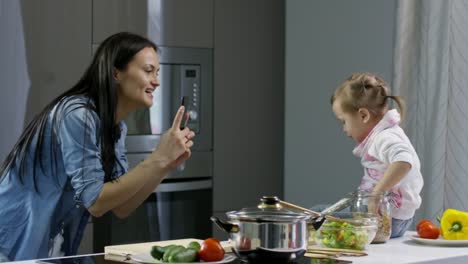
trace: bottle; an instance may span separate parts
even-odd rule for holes
[[[378,221],[378,229],[375,237],[371,243],[383,243],[387,242],[391,235],[392,218],[391,215],[391,206],[388,197],[388,192],[379,192],[377,193],[373,192],[357,191],[354,196],[353,201],[351,205],[351,211],[353,212],[372,213],[377,215]]]

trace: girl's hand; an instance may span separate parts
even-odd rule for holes
[[[371,213],[378,215],[381,215],[380,210],[380,206],[381,202],[380,195],[376,194],[377,195],[371,195],[368,200],[368,212]]]
[[[190,149],[194,144],[192,140],[195,135],[196,134],[187,127],[182,130],[180,128],[181,122],[186,122],[188,116],[186,115],[184,120],[184,113],[185,107],[181,106],[178,110],[173,122],[172,127],[163,134],[159,143],[156,149],[153,153],[151,158],[160,163],[163,168],[174,169],[190,157],[191,153]]]

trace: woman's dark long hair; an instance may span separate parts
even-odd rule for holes
[[[24,184],[25,172],[28,150],[35,137],[37,137],[33,159],[33,178],[36,191],[38,191],[36,175],[37,165],[44,171],[44,162],[41,158],[44,145],[44,136],[49,115],[56,105],[57,109],[66,102],[67,97],[78,95],[84,96],[90,99],[86,105],[81,106],[96,112],[100,120],[100,129],[99,134],[101,145],[101,151],[102,163],[105,174],[105,182],[113,180],[112,174],[116,159],[115,154],[115,144],[120,136],[120,131],[116,121],[117,93],[113,76],[115,68],[123,72],[136,53],[147,47],[151,47],[158,52],[157,46],[151,41],[141,36],[126,32],[121,32],[108,37],[99,47],[91,63],[79,81],[71,88],[52,100],[28,125],[0,168],[0,175],[4,176],[7,171],[13,167],[19,170],[20,181]],[[55,130],[51,129],[52,135],[50,149],[51,153],[55,153],[56,139]],[[52,119],[52,127],[61,118],[56,115],[61,111],[54,111]]]

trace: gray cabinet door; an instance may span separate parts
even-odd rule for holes
[[[213,48],[213,7],[214,3],[213,0],[93,0],[93,43],[101,43],[105,38],[119,31],[128,31],[147,36],[157,44],[164,46]]]
[[[17,32],[24,35],[24,42],[26,53],[26,63],[28,67],[28,73],[31,83],[29,90],[26,120],[27,124],[49,102],[64,91],[69,89],[78,81],[88,65],[91,55],[91,0],[73,1],[51,0],[46,1],[24,0],[21,4],[21,17],[23,24],[23,32]]]
[[[263,195],[275,195],[282,198],[283,183],[284,97],[284,1],[258,0],[216,0],[215,14],[214,83],[214,120],[213,124],[214,173],[213,206],[215,213],[247,207],[256,206]]]
[[[127,31],[143,35],[146,35],[147,29],[147,7],[148,5],[147,0],[93,0],[93,43],[101,43],[104,39],[113,34],[122,31]]]

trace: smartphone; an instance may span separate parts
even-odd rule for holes
[[[180,125],[180,129],[182,130],[187,126],[188,120],[189,119],[187,115],[188,111],[187,112],[187,107],[186,105],[188,100],[188,96],[182,96],[181,101],[181,106],[184,106],[185,110],[184,108],[183,118]]]

